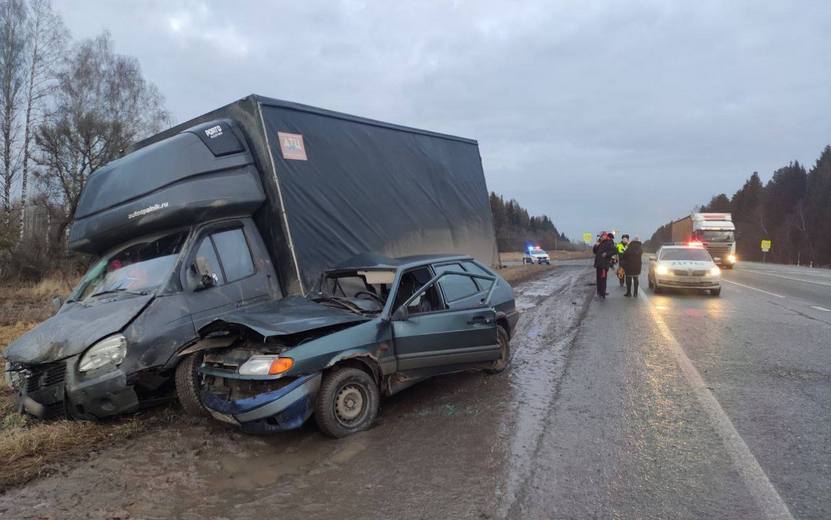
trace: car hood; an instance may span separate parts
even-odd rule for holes
[[[288,335],[338,325],[365,322],[372,318],[313,302],[305,298],[296,296],[268,302],[230,313],[205,325],[199,330],[199,334],[203,336],[214,331],[237,327],[244,327],[264,337]]]
[[[48,363],[78,354],[100,339],[120,331],[136,317],[153,299],[153,295],[121,295],[87,304],[72,303],[9,345],[2,354],[10,362],[28,364]]]

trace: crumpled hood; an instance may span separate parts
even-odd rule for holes
[[[4,357],[11,362],[30,364],[48,363],[69,357],[80,353],[100,339],[120,331],[138,315],[153,299],[154,295],[138,295],[101,300],[87,306],[75,303],[45,321],[9,345],[3,353]]]
[[[203,336],[213,331],[226,329],[230,327],[241,326],[249,329],[264,337],[287,335],[343,324],[368,321],[370,318],[347,311],[320,304],[298,296],[294,296],[257,305],[224,315],[221,319],[217,319],[202,327],[198,332]]]

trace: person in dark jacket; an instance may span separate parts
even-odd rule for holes
[[[593,247],[593,252],[595,256],[594,265],[596,270],[597,290],[597,295],[604,300],[607,294],[606,287],[608,276],[608,272],[612,262],[612,258],[617,254],[617,251],[613,239],[611,239],[609,233],[602,233],[600,242]]]
[[[643,253],[642,244],[637,236],[627,246],[626,250],[620,257],[620,264],[625,273],[625,277],[626,293],[623,295],[627,297],[633,296],[637,298],[639,286],[639,278],[642,268],[642,257]]]

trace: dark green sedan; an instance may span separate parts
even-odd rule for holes
[[[201,340],[182,354],[201,360],[194,396],[214,418],[238,425],[251,433],[267,433],[297,428],[313,415],[322,432],[334,437],[342,437],[368,428],[375,421],[381,395],[390,395],[434,375],[478,368],[494,374],[506,369],[510,359],[510,338],[518,319],[511,286],[495,272],[466,256],[419,256],[394,259],[363,254],[326,272],[309,296],[287,298],[224,316],[200,330]]]

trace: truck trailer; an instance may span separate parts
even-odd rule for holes
[[[98,257],[57,313],[6,348],[7,378],[19,392],[21,409],[36,416],[103,417],[132,411],[193,383],[198,367],[183,369],[181,352],[198,339],[198,329],[228,313],[274,300],[307,294],[325,269],[364,252],[393,257],[430,253],[470,255],[485,265],[497,264],[497,252],[489,201],[477,141],[386,123],[304,105],[252,95],[153,136],[130,147],[123,156],[90,174],[80,198],[69,236],[69,248]]]
[[[735,239],[735,227],[730,213],[693,213],[688,216],[673,222],[671,227],[672,241],[676,243],[688,243],[692,242],[701,243],[711,255],[716,264],[731,270],[737,261]]]

